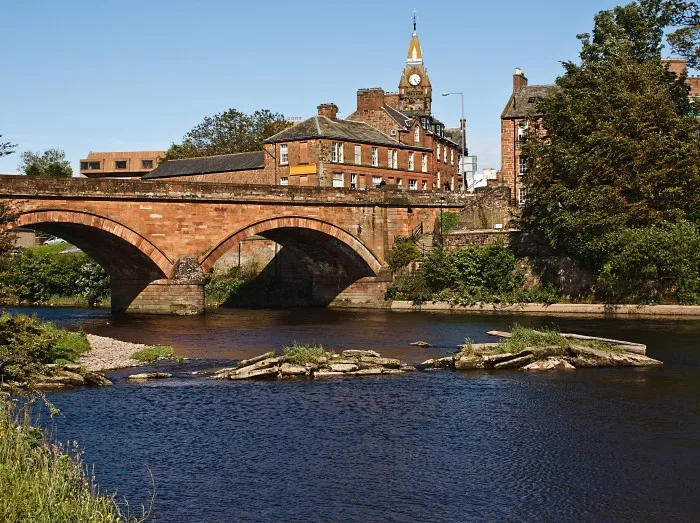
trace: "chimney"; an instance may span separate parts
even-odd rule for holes
[[[384,103],[385,94],[383,89],[379,88],[371,88],[367,89],[359,89],[357,92],[357,111],[366,110],[374,110],[381,109]]]
[[[665,68],[669,71],[674,73],[679,78],[683,73],[687,73],[687,63],[685,59],[666,59],[661,61]]]
[[[516,67],[513,77],[513,93],[516,94],[520,92],[522,88],[528,86],[528,79],[524,75],[522,69]]]
[[[318,106],[318,116],[324,116],[332,120],[337,120],[338,106],[332,103],[326,103]]]

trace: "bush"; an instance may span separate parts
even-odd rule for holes
[[[240,292],[243,286],[258,277],[260,273],[260,268],[257,264],[246,266],[235,266],[231,268],[224,274],[211,276],[205,287],[205,294],[207,302],[214,305],[220,305],[229,301]]]
[[[411,238],[397,237],[389,256],[389,265],[392,271],[395,272],[405,267],[411,262],[420,258],[421,254],[417,246]]]
[[[44,365],[58,361],[75,361],[81,354],[89,349],[89,345],[83,333],[73,333],[56,327],[52,324],[41,322],[38,318],[21,315],[14,316],[7,313],[0,315],[0,380],[25,381],[29,379],[34,375],[42,373],[45,369]]]
[[[443,212],[441,218],[438,219],[438,223],[439,225],[438,230],[442,230],[442,234],[446,234],[452,231],[458,226],[461,219],[461,214],[457,212]]]
[[[296,342],[284,348],[284,355],[290,362],[298,365],[313,364],[317,364],[328,356],[322,345],[309,345],[297,344]]]
[[[609,237],[611,252],[598,277],[596,292],[597,296],[608,301],[647,304],[658,303],[663,300],[671,300],[683,304],[700,304],[700,231],[696,225],[686,222],[681,222],[665,227],[652,227],[637,229],[628,229]]]

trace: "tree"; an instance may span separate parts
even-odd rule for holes
[[[8,155],[13,153],[16,146],[10,142],[3,142],[2,140],[2,136],[0,133],[0,157]]]
[[[28,151],[24,152],[21,157],[21,162],[18,169],[26,175],[36,177],[63,178],[68,178],[72,177],[73,172],[68,160],[66,160],[64,151],[59,149],[48,149],[43,153]]]
[[[534,125],[523,148],[528,169],[524,180],[528,187],[528,197],[521,221],[523,228],[542,232],[554,248],[571,254],[592,268],[600,270],[628,237],[628,230],[669,226],[686,220],[700,224],[700,119],[690,116],[688,90],[683,78],[678,78],[664,68],[661,58],[663,31],[668,20],[649,7],[656,2],[649,0],[601,12],[596,16],[593,36],[582,34],[581,64],[564,63],[565,74],[557,79],[558,88],[537,105],[543,116],[540,125]]]
[[[164,156],[163,161],[167,160],[253,151],[262,149],[263,141],[267,138],[283,130],[291,125],[283,115],[266,110],[259,110],[250,115],[240,112],[234,109],[229,110],[211,117],[206,117],[203,122],[196,126],[185,135],[181,144],[173,143]]]

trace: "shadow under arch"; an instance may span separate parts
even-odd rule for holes
[[[382,268],[381,262],[363,243],[347,231],[327,222],[308,217],[280,217],[260,221],[239,230],[220,242],[201,262],[202,269],[206,272],[213,269],[216,262],[229,251],[239,248],[242,242],[254,236],[262,237],[283,247],[265,268],[258,279],[257,284],[253,283],[248,290],[253,295],[285,294],[291,297],[294,303],[280,303],[274,298],[270,301],[254,302],[245,300],[238,305],[261,306],[279,306],[300,304],[327,305],[345,289],[359,280],[378,276]]]
[[[153,281],[169,278],[173,270],[173,264],[161,251],[145,238],[127,227],[108,218],[85,212],[54,209],[44,209],[23,212],[15,222],[11,224],[11,228],[21,227],[41,231],[63,239],[79,248],[103,267],[112,278],[112,312],[121,312],[127,309],[129,304]]]

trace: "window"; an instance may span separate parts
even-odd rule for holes
[[[420,128],[418,127],[416,127],[414,134],[414,142],[416,143],[420,143]]]
[[[423,180],[421,184],[421,189],[424,191],[428,190],[427,189],[427,181]]]
[[[333,187],[336,188],[343,188],[344,186],[344,173],[333,173]]]
[[[393,167],[394,169],[398,169],[398,151],[394,150],[393,151],[393,156],[392,154],[393,163]]]
[[[332,163],[344,163],[344,148],[342,143],[337,142],[333,142],[332,147]]]
[[[391,168],[392,166],[393,160],[393,156],[392,151],[393,150],[389,149],[387,151],[387,168]]]
[[[524,142],[527,140],[528,122],[524,120],[518,123],[518,129],[517,133],[518,141],[520,141]]]
[[[525,174],[527,166],[527,161],[525,157],[521,156],[519,158],[519,170],[518,174],[521,176]]]
[[[99,161],[90,161],[92,162],[88,162],[88,170],[100,170],[101,168],[101,162]]]
[[[280,185],[285,186],[289,185],[288,184],[288,177],[281,177],[280,180]]]
[[[372,147],[371,154],[371,165],[375,167],[378,166],[378,148],[376,147]]]
[[[143,160],[141,161],[142,167],[142,169],[152,169],[153,167],[153,160]]]
[[[447,163],[447,147],[443,147],[443,162],[446,163]]]
[[[344,144],[340,143],[339,146],[338,162],[340,163],[344,163]]]
[[[119,161],[115,161],[115,169],[122,170],[128,169],[127,168],[127,161],[123,160],[117,160]]]
[[[519,188],[518,202],[520,206],[525,205],[527,197],[527,189],[525,188]]]
[[[301,142],[299,145],[299,163],[305,164],[308,163],[308,142]]]
[[[80,162],[80,170],[87,170],[88,168],[88,162]]]
[[[437,145],[437,160],[440,161],[441,149],[441,145],[439,142]]]
[[[355,174],[351,174],[351,180],[350,187],[354,189],[358,188],[357,187],[357,175]]]
[[[383,181],[381,176],[373,176],[372,179],[372,183],[375,188],[379,188],[381,183]]]
[[[288,146],[287,144],[284,144],[280,145],[280,165],[287,165],[289,160],[288,153]]]
[[[361,165],[361,146],[359,145],[355,145],[354,148],[354,161],[355,165]]]
[[[402,187],[403,186],[402,179],[403,178],[397,178],[397,180],[396,184],[398,187]]]
[[[450,152],[450,161],[451,165],[454,165],[454,150],[451,149]]]
[[[427,172],[427,165],[428,167],[427,158],[427,154],[425,153],[422,154],[421,163],[421,168],[422,172]]]
[[[411,151],[408,155],[408,169],[409,171],[413,171],[414,169],[414,153],[412,152]]]
[[[437,173],[437,183],[436,185],[438,190],[439,190],[441,186],[440,184],[441,178],[441,174],[439,170]]]
[[[397,135],[397,131],[396,129],[392,129],[391,132],[391,136],[395,136]]]
[[[409,190],[417,190],[417,180],[415,179],[409,179]]]

